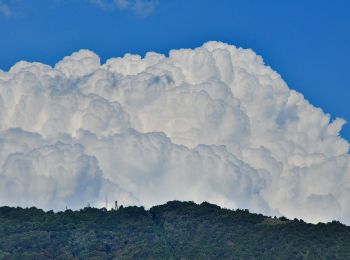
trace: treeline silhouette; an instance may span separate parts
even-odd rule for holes
[[[110,210],[87,207],[78,211],[67,210],[63,212],[44,211],[33,207],[24,209],[7,207],[0,207],[0,259],[146,259],[302,259],[350,259],[350,228],[336,221],[329,223],[309,224],[297,219],[289,220],[285,217],[273,218],[251,213],[247,210],[228,210],[208,203],[196,204],[192,202],[171,201],[163,205],[153,207],[149,210],[139,207],[122,207],[118,210]]]

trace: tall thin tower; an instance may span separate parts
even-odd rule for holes
[[[105,208],[108,209],[107,207],[108,207],[107,192],[106,195],[106,203]]]

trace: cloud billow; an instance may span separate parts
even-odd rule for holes
[[[312,105],[299,93],[288,88],[280,75],[264,64],[263,60],[252,51],[217,42],[209,42],[195,49],[171,50],[168,56],[150,52],[143,57],[128,54],[123,57],[110,59],[102,65],[98,56],[91,51],[82,50],[64,58],[53,67],[38,63],[19,62],[7,72],[0,71],[0,204],[62,209],[67,205],[75,209],[90,203],[95,206],[104,206],[105,195],[122,203],[149,206],[176,199],[212,202],[228,208],[247,208],[255,212],[301,218],[313,222],[337,219],[350,224],[350,174],[349,143],[338,135],[345,121],[341,119],[330,120],[330,116]]]

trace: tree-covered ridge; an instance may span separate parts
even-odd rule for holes
[[[156,206],[147,211],[142,207],[128,207],[110,211],[88,207],[79,211],[49,212],[34,208],[27,209],[6,207],[0,208],[0,259],[128,259],[132,258],[167,259],[217,259],[221,258],[232,259],[350,259],[350,228],[338,222],[312,224],[308,224],[300,220],[289,220],[283,217],[278,219],[250,213],[246,210],[228,210],[208,203],[196,204],[192,202],[184,202],[172,201],[164,205]]]

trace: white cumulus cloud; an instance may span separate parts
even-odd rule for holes
[[[350,172],[349,143],[338,135],[344,123],[344,119],[332,119],[320,109],[313,106],[299,93],[288,88],[280,75],[264,64],[263,59],[252,51],[217,42],[208,42],[197,49],[171,50],[168,56],[150,52],[143,57],[127,54],[123,57],[111,58],[104,65],[94,52],[82,50],[64,58],[53,67],[38,63],[19,62],[7,72],[0,71],[0,203],[4,205],[39,206],[48,209],[78,208],[90,203],[96,206],[104,206],[105,195],[126,205],[133,204],[149,206],[175,199],[212,202],[228,208],[247,208],[255,212],[301,218],[313,222],[336,219],[350,224]]]

